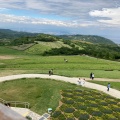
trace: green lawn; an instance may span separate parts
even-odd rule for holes
[[[93,80],[89,81],[90,82],[102,85],[107,86],[108,82],[109,83],[111,84],[111,88],[113,88],[119,90],[120,90],[120,82],[116,82],[110,81],[111,82],[105,81],[91,81]]]
[[[14,59],[4,60],[0,60],[0,74],[1,76],[8,73],[9,76],[9,74],[30,73],[48,73],[49,68],[54,70],[54,74],[66,76],[77,77],[89,77],[89,75],[92,71],[94,73],[96,78],[108,78],[119,79],[120,77],[120,63],[118,62],[105,60],[99,59],[94,58],[86,56],[44,56],[26,55],[22,55],[18,54],[18,56]],[[68,60],[68,64],[64,62],[64,58]],[[20,72],[21,71],[23,72]]]
[[[25,53],[23,51],[15,50],[11,48],[0,46],[0,55],[25,55]]]
[[[0,98],[1,98],[8,101],[14,101],[29,102],[30,104],[30,109],[35,112],[41,115],[46,112],[49,107],[54,109],[53,110],[53,111],[57,110],[60,108],[56,108],[60,105],[59,103],[60,100],[64,103],[66,104],[62,105],[61,110],[68,112],[68,113],[61,113],[64,114],[67,118],[71,117],[71,114],[73,117],[73,114],[69,113],[69,109],[67,111],[63,109],[67,107],[69,108],[73,108],[76,109],[74,115],[76,116],[74,117],[79,117],[78,114],[84,113],[90,115],[92,115],[94,119],[94,117],[93,112],[97,112],[95,115],[95,119],[97,115],[99,118],[99,114],[98,111],[99,111],[101,116],[105,117],[109,117],[107,116],[109,113],[110,117],[112,114],[112,117],[120,115],[120,111],[119,104],[120,100],[112,97],[101,92],[82,87],[77,85],[65,82],[55,80],[45,79],[41,79],[37,78],[33,79],[29,79],[23,78],[24,79],[19,79],[11,81],[7,81],[0,83]],[[61,116],[58,120],[62,120]],[[62,95],[66,98],[61,97],[61,93]],[[106,111],[103,110],[106,109]]]
[[[30,109],[40,114],[47,112],[47,108],[51,107],[54,111],[55,110],[59,103],[60,97],[61,99],[60,91],[66,89],[81,89],[81,87],[74,84],[72,84],[64,82],[53,80],[45,79],[41,79],[35,78],[37,79],[23,79],[15,80],[7,82],[4,82],[0,83],[0,98],[1,98],[7,101],[14,101],[29,102],[30,104]]]

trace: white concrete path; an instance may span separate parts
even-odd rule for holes
[[[50,76],[46,74],[21,74],[17,75],[14,75],[2,77],[0,77],[0,82],[11,80],[19,79],[24,78],[47,78],[51,79],[60,80],[67,82],[78,84],[78,78],[73,77],[71,78],[72,77],[67,77],[55,75],[52,75]],[[108,87],[100,85],[93,83],[88,82],[86,81],[84,86],[89,88],[99,90],[99,91],[103,91],[103,92],[112,96],[120,99],[120,91],[110,88],[110,90],[108,93],[107,88]]]

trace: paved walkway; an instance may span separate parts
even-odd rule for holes
[[[20,74],[18,75],[12,75],[10,76],[0,77],[0,82],[2,82],[8,80],[12,80],[24,78],[47,78],[51,79],[60,80],[67,82],[78,84],[78,78],[73,77],[71,78],[72,77],[67,77],[55,75],[52,75],[50,76],[46,74]],[[94,89],[101,91],[103,91],[103,92],[112,96],[120,99],[120,91],[110,88],[110,90],[108,93],[107,88],[108,87],[100,85],[93,83],[89,83],[91,82],[86,81],[84,86],[89,88]]]

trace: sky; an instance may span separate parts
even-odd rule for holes
[[[77,34],[88,35],[96,35],[108,38],[115,42],[120,44],[120,0],[0,0],[0,28],[5,29],[9,29],[19,31],[23,31],[35,33],[43,33],[59,35],[73,35]]]

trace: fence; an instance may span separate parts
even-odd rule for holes
[[[30,104],[27,102],[14,101],[7,101],[1,98],[0,99],[0,103],[4,104],[8,104],[9,102],[10,106],[15,107],[19,107],[28,108],[29,109]]]

